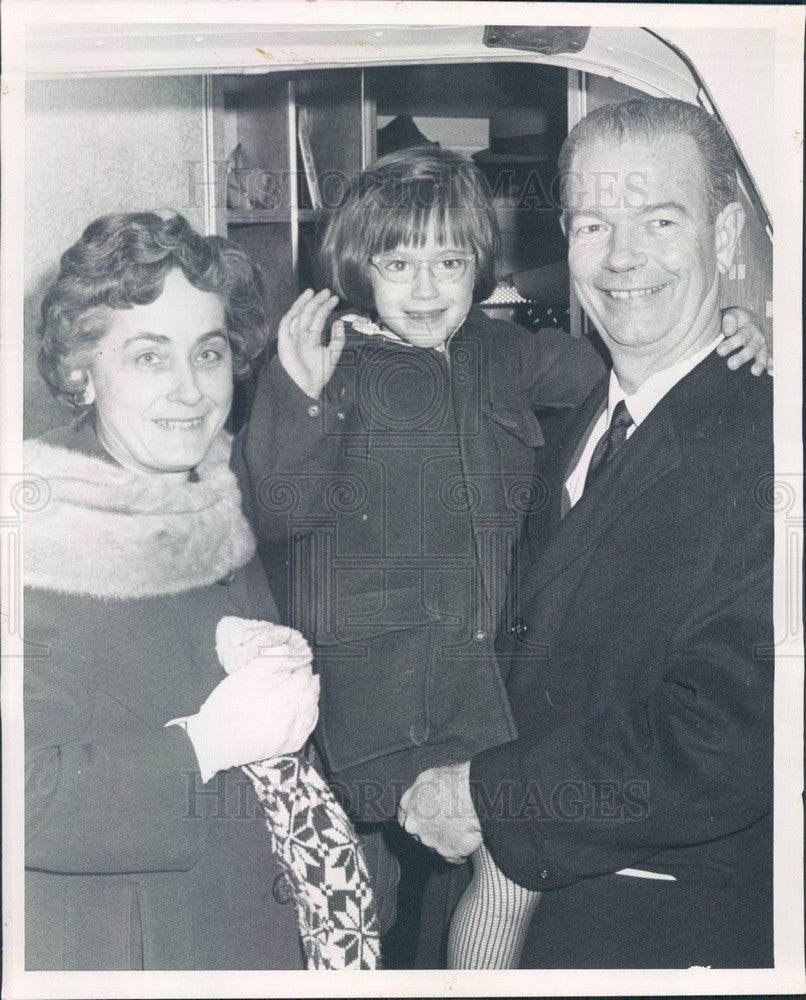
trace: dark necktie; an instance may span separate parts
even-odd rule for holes
[[[634,422],[624,400],[620,400],[615,407],[609,427],[597,443],[592,455],[585,482],[584,490],[589,487],[601,470],[605,468],[614,457],[626,440],[628,431]]]

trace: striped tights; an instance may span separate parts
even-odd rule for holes
[[[449,931],[447,968],[452,969],[508,969],[517,967],[528,927],[542,893],[523,888],[510,880],[499,870],[487,848],[483,845],[472,854],[473,876],[454,913]]]

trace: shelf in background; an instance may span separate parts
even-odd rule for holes
[[[273,223],[290,223],[291,215],[288,209],[283,208],[273,209],[259,209],[228,209],[227,214],[227,226]],[[299,209],[297,213],[299,223],[309,223],[323,221],[329,214],[329,209]]]

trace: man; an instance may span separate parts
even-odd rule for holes
[[[548,506],[531,516],[521,550],[522,572],[516,594],[517,613],[498,649],[520,737],[457,765],[423,772],[401,801],[400,817],[407,830],[451,860],[466,856],[484,840],[499,867],[515,882],[543,892],[521,959],[522,967],[756,967],[772,965],[772,518],[764,495],[772,476],[772,398],[770,381],[728,371],[715,349],[719,341],[718,279],[732,263],[745,216],[737,197],[732,145],[721,125],[704,111],[680,101],[644,98],[600,108],[575,126],[562,150],[563,216],[573,287],[611,354],[613,369],[584,404],[558,427],[542,468],[549,490]]]

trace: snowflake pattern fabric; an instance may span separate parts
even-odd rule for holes
[[[273,848],[289,879],[294,896],[307,969],[352,969],[371,970],[380,968],[380,938],[377,912],[366,863],[350,821],[324,780],[314,767],[302,757],[289,755],[272,758],[244,767],[257,793],[272,838]]]

